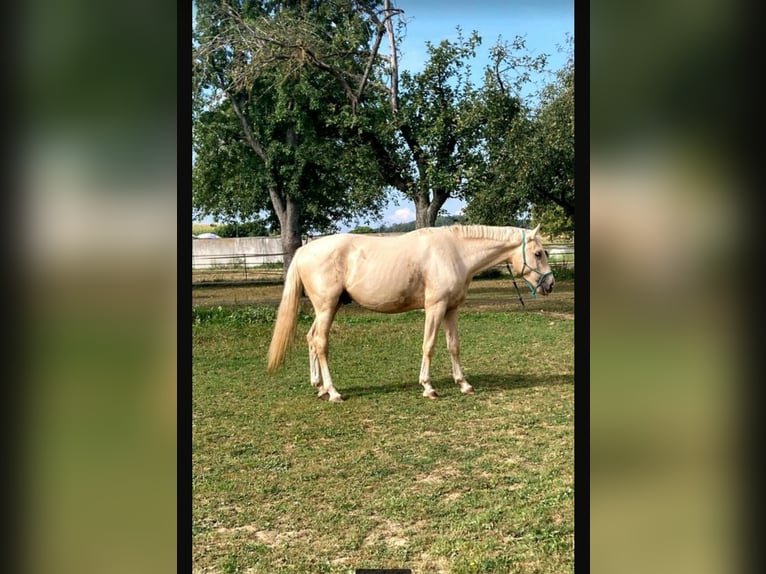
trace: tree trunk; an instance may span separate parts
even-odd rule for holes
[[[415,196],[414,200],[416,211],[416,229],[420,229],[426,227],[431,227],[432,223],[429,216],[429,209],[430,201],[428,197],[420,194]]]
[[[416,209],[416,229],[435,226],[436,219],[441,208],[449,197],[449,193],[444,191],[439,190],[434,193],[434,198],[430,199],[428,191],[419,193],[414,197],[414,201]]]
[[[283,273],[286,273],[298,248],[302,246],[302,242],[300,220],[300,205],[289,197],[284,197],[274,189],[270,189],[269,193],[272,203],[280,224],[280,235],[284,254],[283,259]]]
[[[286,206],[286,212],[284,220],[280,218],[280,225],[282,245],[285,253],[284,258],[284,272],[286,272],[297,250],[302,244],[301,227],[299,222],[300,208],[299,204],[287,197]]]

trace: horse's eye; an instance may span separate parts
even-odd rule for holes
[[[542,256],[542,252],[541,251],[537,251],[536,253],[535,251],[535,255],[538,259],[539,258]]]

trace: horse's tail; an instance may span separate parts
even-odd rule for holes
[[[270,373],[276,370],[283,362],[288,348],[293,340],[297,325],[297,320],[302,284],[297,268],[297,262],[295,257],[287,270],[282,298],[278,311],[274,330],[269,350],[267,371]]]

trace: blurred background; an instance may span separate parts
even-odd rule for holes
[[[708,574],[750,571],[745,517],[750,505],[745,490],[743,439],[747,376],[745,318],[753,313],[753,264],[750,254],[760,252],[745,169],[747,115],[744,97],[755,54],[743,45],[748,15],[741,4],[713,0],[689,1],[608,2],[597,0],[590,4],[590,336],[590,571],[596,573],[640,573]]]
[[[21,465],[8,465],[19,491],[11,493],[20,518],[9,522],[20,541],[9,549],[18,555],[16,571],[74,573],[167,572],[176,570],[176,298],[177,209],[176,205],[177,107],[177,13],[184,9],[168,2],[31,1],[15,7],[13,20],[4,20],[13,75],[6,69],[4,85],[12,103],[5,108],[16,126],[8,147],[13,160],[17,213],[8,214],[5,248],[20,267],[7,275],[18,280],[20,299],[6,302],[21,315],[23,330],[9,333],[18,346],[22,380],[14,441],[18,441]]]

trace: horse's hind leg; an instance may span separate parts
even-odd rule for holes
[[[321,397],[328,394],[330,402],[342,402],[343,399],[334,387],[328,365],[328,338],[330,327],[338,307],[337,304],[332,307],[316,312],[316,318],[312,327],[313,335],[313,339],[309,344],[310,350],[312,345],[316,356],[323,385],[319,387],[318,395]]]
[[[444,325],[447,345],[450,355],[451,360],[453,377],[456,383],[460,385],[462,394],[471,394],[474,392],[472,387],[466,380],[464,376],[459,362],[460,346],[457,325],[457,308],[447,310],[444,319]]]
[[[310,380],[312,387],[317,388],[320,396],[326,394],[323,388],[319,362],[314,344],[314,336],[316,325],[316,319],[307,333],[307,338],[309,354],[310,372]]]

